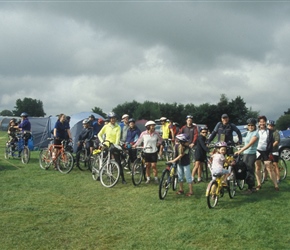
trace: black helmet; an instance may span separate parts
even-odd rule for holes
[[[128,122],[131,123],[129,122],[134,122],[135,124],[135,119],[134,118],[130,118]]]
[[[26,112],[22,112],[24,113],[21,113],[20,117],[28,117],[28,114]]]
[[[254,118],[249,118],[247,121],[248,124],[251,124],[256,125],[257,123],[256,119]]]

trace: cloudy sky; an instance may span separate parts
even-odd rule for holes
[[[198,105],[205,103],[216,104],[223,93],[231,100],[240,95],[249,107],[272,119],[278,119],[290,106],[290,1],[140,1],[14,1],[0,1],[0,57],[0,111],[5,109],[13,110],[17,99],[27,97],[42,101],[46,115],[54,115],[63,112],[69,115],[99,107],[106,113],[119,104],[135,100],[142,103],[146,100],[164,103],[191,103]]]

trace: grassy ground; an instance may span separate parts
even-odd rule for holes
[[[38,152],[32,152],[30,164],[24,166],[19,159],[4,160],[4,153],[0,153],[0,185],[1,193],[0,200],[1,204],[0,209],[0,243],[1,249],[223,249],[289,249],[290,244],[289,225],[290,193],[289,178],[281,183],[279,192],[275,191],[273,186],[269,180],[259,192],[249,196],[242,194],[239,190],[233,200],[226,194],[220,201],[217,207],[213,209],[208,209],[205,196],[206,183],[194,184],[194,197],[177,196],[171,189],[164,202],[158,199],[158,186],[152,183],[148,185],[142,184],[138,187],[133,186],[129,175],[127,175],[127,185],[118,184],[110,189],[102,187],[100,183],[93,180],[89,172],[82,172],[75,167],[70,174],[65,175],[51,169],[47,170],[40,169],[38,162]],[[7,138],[5,132],[0,132],[0,152],[4,152],[4,145]],[[164,162],[158,162],[159,176],[164,166]]]

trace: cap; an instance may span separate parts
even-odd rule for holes
[[[223,118],[227,118],[230,117],[226,114],[224,114],[220,117]]]
[[[130,116],[128,114],[124,114],[122,117],[122,119],[124,119]]]

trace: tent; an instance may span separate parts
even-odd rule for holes
[[[49,142],[47,139],[48,138],[52,137],[51,131],[52,131],[58,118],[50,116],[48,117],[29,117],[29,121],[31,122],[31,129],[33,137],[35,150],[47,147]],[[103,117],[95,113],[89,112],[83,112],[71,115],[70,127],[74,146],[74,153],[77,148],[77,142],[78,136],[83,128],[82,121],[87,118],[92,114],[96,117],[96,119],[100,118],[104,119]],[[21,119],[17,117],[0,117],[0,130],[7,131],[9,122],[12,118]]]

